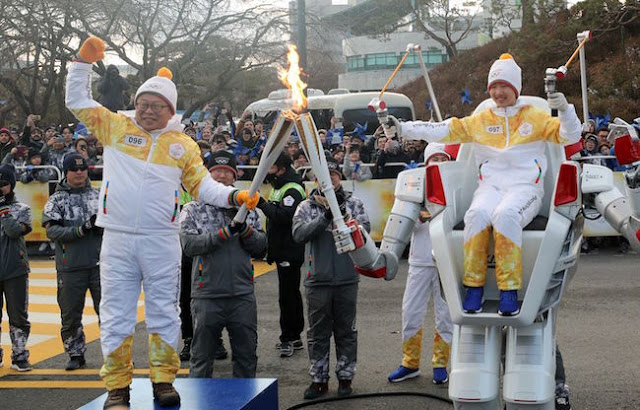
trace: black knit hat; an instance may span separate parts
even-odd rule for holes
[[[65,174],[71,169],[84,168],[89,168],[83,156],[77,153],[70,153],[65,156],[63,162],[63,171]]]
[[[28,159],[30,159],[34,157],[39,156],[42,158],[42,155],[40,151],[34,148],[29,148],[28,153]]]
[[[4,165],[0,166],[0,181],[8,182],[11,186],[11,190],[13,191],[15,187],[16,183],[15,169],[13,165],[7,164],[8,165]],[[5,185],[0,183],[0,186]]]
[[[327,157],[326,159],[328,168],[330,173],[335,172],[339,174],[341,178],[344,178],[344,174],[343,174],[341,169],[340,168],[340,164],[332,157]]]
[[[210,155],[208,162],[208,167],[209,171],[219,168],[227,169],[233,173],[237,180],[237,166],[235,158],[233,154],[225,150],[218,150]]]

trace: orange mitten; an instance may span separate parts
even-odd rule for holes
[[[255,208],[259,201],[260,197],[259,193],[255,193],[251,198],[248,190],[242,190],[237,193],[236,200],[238,203],[238,205],[246,204],[247,209],[251,210]]]
[[[91,64],[97,61],[103,60],[105,56],[104,52],[106,48],[104,41],[99,38],[94,36],[90,36],[85,40],[81,46],[78,54],[83,61]]]

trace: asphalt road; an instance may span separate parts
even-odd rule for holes
[[[595,254],[581,255],[579,269],[561,304],[558,323],[558,343],[563,353],[574,409],[640,409],[640,256],[624,255],[608,250]],[[423,352],[423,375],[416,379],[392,385],[385,378],[401,361],[401,300],[408,266],[404,260],[396,280],[389,282],[365,278],[361,281],[358,304],[359,358],[353,393],[406,392],[428,393],[446,398],[448,389],[432,385],[429,367],[431,345],[426,331]],[[278,339],[277,275],[270,273],[257,278],[256,283],[259,311],[259,346],[258,377],[278,377],[280,408],[286,409],[302,401],[302,393],[309,383],[306,349],[299,351],[291,358],[280,358],[274,346]],[[67,409],[76,408],[102,394],[104,390],[93,388],[3,388],[0,392],[0,409]],[[311,409],[451,409],[453,406],[423,397],[400,396],[383,398],[357,399],[307,407]],[[72,380],[71,387],[79,381],[99,381],[97,373],[102,361],[98,342],[92,342],[87,353],[88,374],[24,375],[11,375],[1,378],[0,382],[25,380],[38,381],[44,386],[53,381]],[[148,368],[145,327],[143,323],[138,325],[135,341],[134,360],[136,368]],[[67,357],[61,355],[37,364],[35,369],[61,369]],[[216,365],[214,377],[231,377],[231,365],[228,359]],[[425,329],[434,328],[432,307],[427,312]],[[329,396],[335,396],[338,382],[332,377]],[[335,356],[332,352],[332,369],[335,364]]]

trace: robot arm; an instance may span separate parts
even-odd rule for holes
[[[625,173],[626,186],[624,195],[613,183],[613,173],[609,168],[587,164],[583,165],[582,182],[582,193],[595,193],[595,206],[611,226],[627,239],[634,250],[640,252],[640,141],[633,127],[617,118],[610,125],[610,138],[615,140],[615,152],[619,163],[630,167]]]
[[[356,269],[361,275],[377,278],[383,277],[387,280],[392,280],[397,272],[398,262],[411,237],[415,223],[418,218],[424,202],[425,176],[424,167],[401,172],[398,176],[396,187],[394,204],[386,224],[380,249],[376,248],[375,244],[366,231],[360,230],[364,238],[362,246],[349,253],[356,265]],[[337,243],[341,238],[335,238]]]

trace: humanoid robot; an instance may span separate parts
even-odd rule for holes
[[[519,314],[507,317],[498,315],[498,291],[495,281],[486,280],[484,312],[471,314],[462,310],[463,240],[463,217],[470,204],[477,183],[473,144],[461,144],[456,161],[403,171],[398,176],[395,192],[396,199],[385,228],[381,247],[377,249],[373,240],[363,230],[334,233],[338,248],[349,249],[350,235],[354,235],[358,240],[354,250],[349,251],[361,274],[377,278],[393,279],[397,271],[398,261],[408,242],[421,208],[426,207],[431,214],[430,231],[433,243],[433,253],[439,269],[442,286],[454,324],[449,393],[456,409],[502,409],[500,396],[501,354],[505,351],[502,396],[507,409],[554,409],[555,337],[556,308],[577,267],[584,221],[583,200],[589,198],[609,224],[627,239],[633,249],[640,252],[640,141],[633,127],[618,118],[609,126],[619,164],[630,166],[625,175],[626,186],[624,194],[614,185],[612,171],[606,167],[565,160],[575,153],[569,148],[547,143],[548,171],[544,179],[545,195],[540,214],[524,229],[522,246],[523,290],[519,296],[521,307]],[[520,97],[541,108],[548,109],[546,101],[537,97]],[[496,268],[490,251],[488,270]]]

